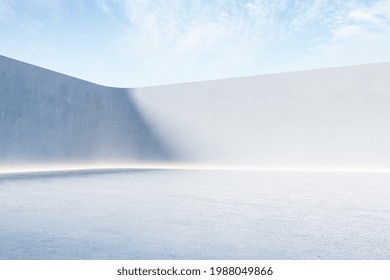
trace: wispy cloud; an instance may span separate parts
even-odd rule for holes
[[[103,13],[110,14],[114,13],[116,10],[124,8],[126,4],[125,0],[94,0],[97,6]]]
[[[351,30],[353,26],[354,32],[346,32],[345,35],[349,36],[367,34],[381,34],[385,36],[390,36],[390,0],[382,0],[374,3],[370,5],[357,5],[348,12],[345,19],[346,25],[339,28],[342,30],[347,28]],[[336,30],[336,36],[338,31],[340,30]]]
[[[380,0],[367,3],[357,1],[348,5],[349,9],[345,11],[339,24],[330,30],[332,36],[324,38],[315,51],[320,55],[324,55],[331,54],[335,59],[339,59],[345,63],[364,63],[373,62],[390,59],[390,51],[388,47],[390,44],[390,0]]]
[[[191,50],[192,48],[210,50],[210,48],[219,44],[226,46],[226,40],[231,48],[235,41],[241,48],[242,44],[268,44],[276,40],[287,39],[307,29],[308,25],[318,26],[330,22],[337,14],[337,1],[314,0],[310,1],[225,1],[187,1],[179,0],[175,1],[127,0],[126,5],[126,12],[131,24],[129,37],[140,42],[146,42],[144,46],[154,49],[169,48],[175,50]]]
[[[142,61],[139,66],[141,70],[154,64],[165,75],[179,75],[171,70],[181,68],[180,75],[190,76],[189,70],[198,73],[195,79],[254,74],[261,72],[270,65],[293,64],[295,60],[300,60],[294,54],[307,52],[316,49],[316,45],[324,47],[323,41],[333,37],[346,35],[358,31],[357,27],[348,27],[350,7],[355,7],[352,2],[333,0],[313,0],[305,1],[301,0],[289,1],[285,0],[273,1],[250,0],[244,1],[229,0],[223,1],[189,1],[179,0],[173,1],[153,0],[125,0],[125,10],[129,23],[122,45],[130,56],[142,57]],[[202,64],[207,64],[206,69],[200,70]]]

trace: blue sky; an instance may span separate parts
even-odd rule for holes
[[[0,54],[104,85],[124,87],[135,87],[281,72],[368,63],[390,61],[390,0],[346,0],[296,0],[249,0],[243,1],[223,0],[84,0],[0,0]]]

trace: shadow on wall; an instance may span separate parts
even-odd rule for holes
[[[84,163],[103,162],[166,162],[174,159],[174,152],[168,147],[139,110],[134,100],[131,90],[105,87],[80,80],[0,56],[0,164]]]

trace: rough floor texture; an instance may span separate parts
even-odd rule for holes
[[[372,173],[336,173],[177,170],[114,170],[96,172],[92,171],[60,172],[11,175],[0,175],[0,259],[390,259],[390,174]]]

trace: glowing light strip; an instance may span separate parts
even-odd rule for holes
[[[21,166],[17,167],[13,166],[4,166],[0,167],[0,174],[27,173],[48,172],[77,171],[100,170],[105,171],[109,170],[144,169],[153,170],[151,169],[168,170],[208,170],[255,171],[295,172],[335,172],[368,173],[390,173],[390,168],[385,169],[377,168],[324,168],[288,167],[256,166],[232,166],[193,164],[141,164],[135,163],[103,164],[95,163],[97,164],[83,164],[61,165],[39,165]]]

